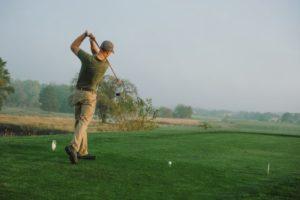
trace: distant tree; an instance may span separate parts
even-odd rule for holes
[[[271,121],[280,117],[278,114],[274,113],[266,112],[268,113],[252,112],[248,112],[242,111],[240,112],[234,113],[232,116],[232,118],[238,119],[249,120],[267,121]]]
[[[174,110],[174,114],[173,112],[174,117],[179,118],[191,118],[192,114],[193,113],[192,108],[191,106],[188,106],[180,104],[179,105],[178,104]]]
[[[173,112],[172,109],[165,107],[160,107],[158,110],[158,117],[172,118],[171,117],[173,116]]]
[[[300,124],[300,113],[296,113],[294,114],[295,120],[295,122],[299,124]]]
[[[14,90],[12,86],[10,84],[10,75],[7,69],[5,68],[6,62],[0,58],[0,111],[2,107],[9,94],[14,92]]]
[[[23,81],[19,80],[14,80],[16,81],[12,81],[12,85],[16,91],[12,94],[10,94],[7,100],[6,104],[7,106],[22,107],[39,107],[39,101],[40,87],[41,87],[39,82],[38,81],[28,80]]]
[[[285,113],[281,116],[281,122],[296,123],[300,123],[300,113],[287,113],[289,112]]]
[[[226,116],[231,116],[233,113],[231,111],[225,110],[210,110],[198,108],[194,108],[193,110],[195,115],[202,117],[208,117],[221,118],[221,119]]]
[[[41,104],[41,108],[42,110],[55,112],[59,111],[59,102],[58,95],[55,89],[55,86],[50,84],[51,85],[48,85],[43,88],[42,89],[40,93],[39,100],[39,101]]]
[[[65,84],[61,85],[53,85],[58,101],[59,105],[59,107],[58,111],[64,113],[72,113],[74,110],[72,106],[70,106],[68,98],[71,94],[70,86],[68,85],[64,85]]]

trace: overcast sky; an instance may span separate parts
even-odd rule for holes
[[[7,61],[7,67],[14,79],[27,79],[38,80],[44,83],[69,83],[80,68],[79,60],[72,54],[69,47],[72,41],[80,34],[87,29],[94,33],[99,41],[109,39],[115,43],[115,54],[110,59],[118,75],[123,78],[128,79],[136,85],[142,97],[151,97],[156,106],[168,106],[172,107],[179,103],[210,109],[223,109],[234,110],[283,112],[281,111],[300,112],[300,1],[280,0],[227,0],[221,1],[180,0],[118,1],[114,0],[104,1],[59,1],[1,0],[0,5],[0,57]],[[84,41],[82,48],[89,51],[88,41]]]

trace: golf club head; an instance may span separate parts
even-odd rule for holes
[[[115,94],[117,97],[121,96],[121,94],[123,91],[123,87],[119,85],[116,89]]]

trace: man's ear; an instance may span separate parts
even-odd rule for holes
[[[93,48],[92,50],[92,54],[95,55],[96,55],[100,52],[98,51],[96,51],[98,50]]]

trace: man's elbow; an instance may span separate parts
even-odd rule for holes
[[[70,48],[73,53],[77,54],[79,50],[79,47],[72,45],[71,44]]]
[[[73,45],[71,45],[70,48],[73,53],[75,49],[75,46]]]

